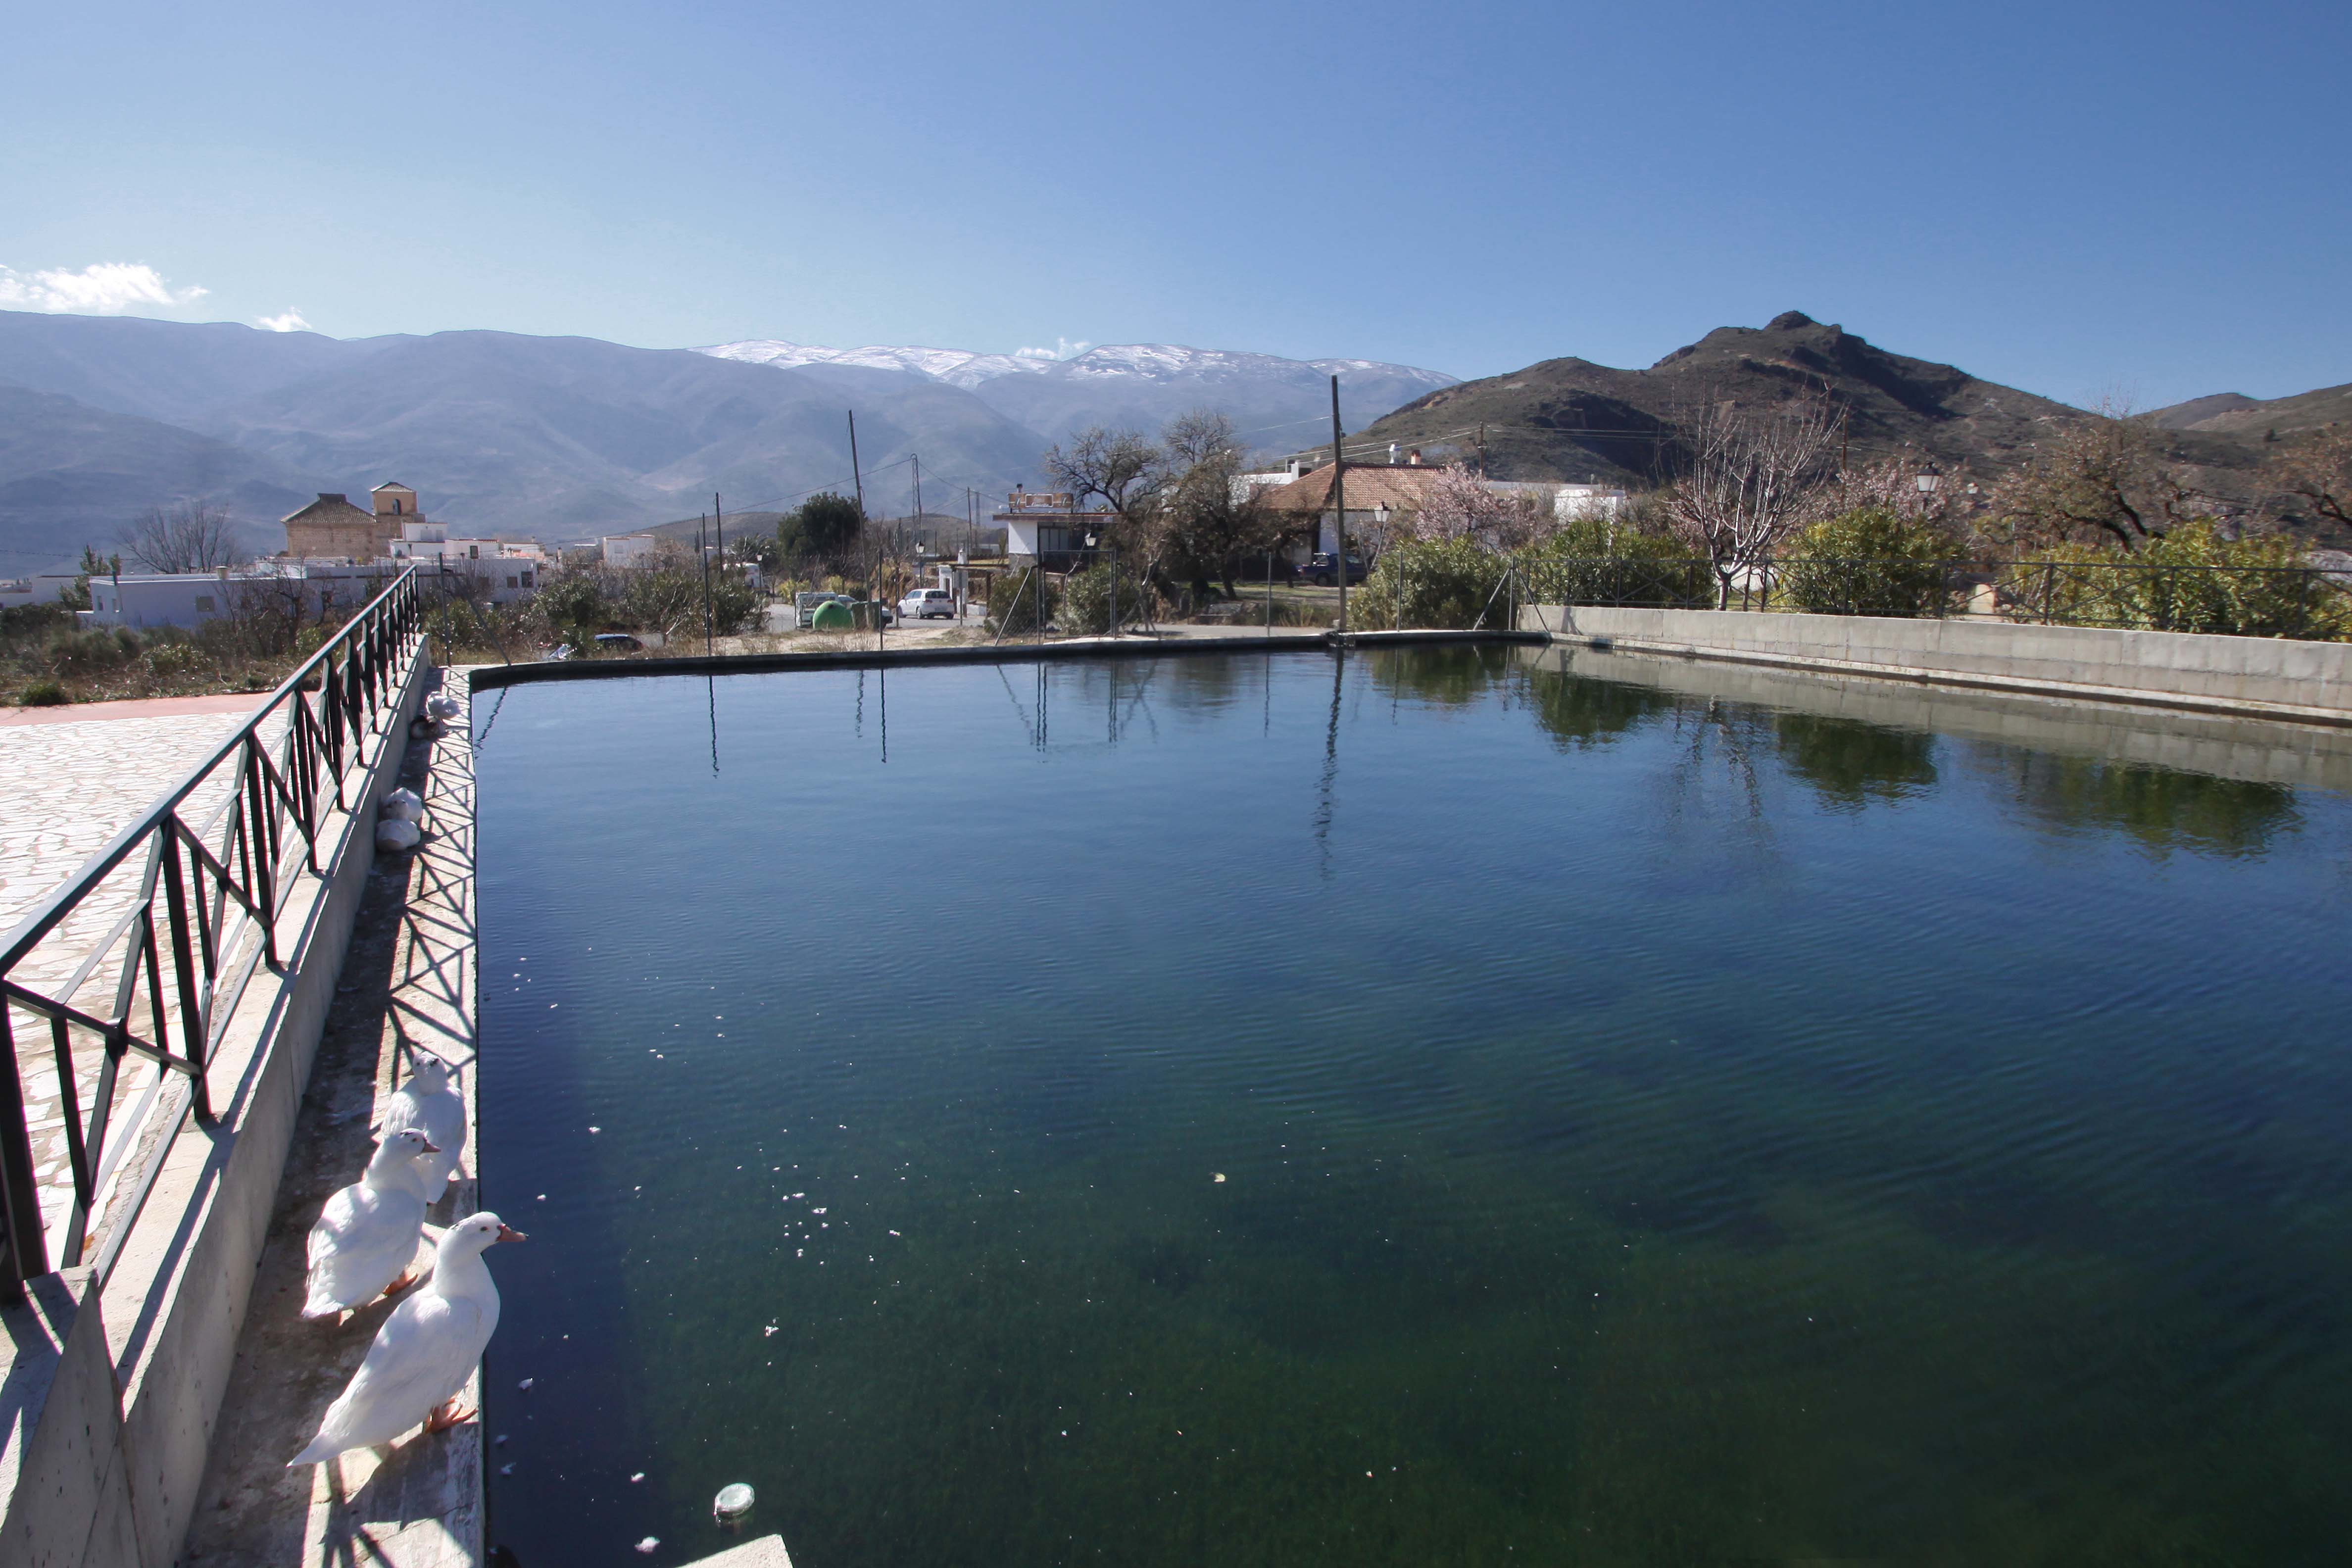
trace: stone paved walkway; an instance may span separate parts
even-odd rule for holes
[[[149,703],[99,704],[123,716],[67,719],[0,727],[0,933],[10,930],[239,727],[262,700],[193,699],[199,710],[154,713]],[[67,998],[62,990],[138,897],[146,857],[135,852],[12,973],[20,983],[101,1016],[114,1012],[121,964],[110,950]],[[9,1015],[54,1253],[71,1192],[60,1082],[47,1024],[20,1007]],[[134,1133],[137,1108],[156,1079],[156,1068],[127,1065],[118,1079],[111,1144]],[[103,1056],[92,1038],[76,1034],[73,1058],[80,1107],[86,1119]],[[234,773],[227,769],[192,797],[183,815],[198,825],[207,821],[234,787]]]

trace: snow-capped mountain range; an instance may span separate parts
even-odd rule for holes
[[[835,364],[912,372],[966,390],[1003,374],[1042,370],[1057,362],[1046,357],[996,354],[909,346],[869,346],[846,350],[801,344],[781,340],[752,340],[701,348],[697,351],[718,358],[789,368],[813,364]]]
[[[751,340],[698,349],[714,357],[787,367],[824,363],[910,371],[967,390],[1004,375],[1026,374],[1087,378],[1132,377],[1162,382],[1181,379],[1214,381],[1267,377],[1295,379],[1301,370],[1322,374],[1388,376],[1416,383],[1424,393],[1455,384],[1457,377],[1415,367],[1355,359],[1326,359],[1301,362],[1262,353],[1201,349],[1173,344],[1101,345],[1064,359],[1036,353],[1006,354],[911,346],[873,345],[852,349],[835,349],[776,340]]]
[[[1038,433],[1047,444],[1092,424],[1156,430],[1177,414],[1205,407],[1225,413],[1253,448],[1273,451],[1305,446],[1328,433],[1329,376],[1339,376],[1343,418],[1351,430],[1428,393],[1455,384],[1456,378],[1433,370],[1359,359],[1293,360],[1268,354],[1165,344],[1103,344],[1062,359],[1039,353],[1003,354],[884,344],[841,351],[777,340],[753,340],[702,348],[698,352],[719,358],[804,372],[837,368],[908,374],[967,392],[997,414]]]

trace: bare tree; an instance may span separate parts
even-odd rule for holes
[[[1162,447],[1138,430],[1127,429],[1112,431],[1096,426],[1073,434],[1068,449],[1057,444],[1045,455],[1042,464],[1056,488],[1072,492],[1075,503],[1082,508],[1089,499],[1100,499],[1112,511],[1124,513],[1139,490],[1148,489],[1162,471]]]
[[[1202,407],[1179,415],[1164,427],[1160,445],[1173,469],[1180,474],[1234,447],[1234,427],[1231,417],[1217,410]]]
[[[2164,432],[2110,405],[2095,416],[2063,430],[2031,463],[2004,479],[1992,493],[1992,510],[2011,548],[2035,549],[2063,542],[2086,543],[2112,541],[2126,551],[2166,535],[2175,525],[2219,510],[2211,498],[2201,495],[2163,450]]]
[[[1727,608],[1736,580],[1766,563],[1782,541],[1814,517],[1821,494],[1832,479],[1843,416],[1824,392],[1791,398],[1767,410],[1740,410],[1727,398],[1708,397],[1680,420],[1686,454],[1683,473],[1667,490],[1665,504],[1673,529],[1706,557],[1717,582],[1718,608]]]
[[[2292,509],[2347,527],[2352,527],[2352,427],[2337,426],[2283,446],[2269,464],[2269,479]]]
[[[235,563],[238,552],[234,524],[226,510],[205,500],[193,500],[153,508],[126,530],[122,540],[131,557],[155,574],[184,574],[214,571]]]

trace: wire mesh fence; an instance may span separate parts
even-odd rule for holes
[[[2352,640],[2352,574],[2323,568],[2052,558],[2007,561],[1794,557],[1719,574],[1702,561],[1588,557],[1546,559],[1520,569],[1527,597],[1538,602],[1594,606],[1794,612],[1918,618],[1947,618],[2321,640]]]

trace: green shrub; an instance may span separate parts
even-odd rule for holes
[[[2211,634],[2322,640],[2352,640],[2352,597],[2307,568],[2303,546],[2288,536],[2227,539],[2210,519],[2197,519],[2129,553],[2087,545],[2061,545],[2011,569],[2002,584],[2003,596],[2016,618],[2083,625]]]
[[[1496,591],[1509,565],[1507,558],[1465,537],[1443,541],[1409,541],[1392,544],[1383,552],[1362,584],[1349,595],[1350,629],[1445,628],[1468,629],[1484,616],[1487,626],[1501,626],[1507,618],[1508,587]]]
[[[1601,518],[1577,518],[1547,541],[1522,552],[1520,560],[1526,596],[1534,602],[1568,605],[1684,608],[1713,606],[1717,588],[1706,561],[1678,540]]]
[[[1802,532],[1780,563],[1773,596],[1788,605],[1813,613],[1905,617],[1941,615],[1952,596],[1952,568],[1963,554],[1958,542],[1941,528],[1922,520],[1906,519],[1885,508],[1868,506],[1818,522]]]
[[[1112,628],[1113,571],[1107,565],[1094,565],[1070,575],[1063,582],[1059,622],[1063,629],[1080,635],[1107,635]],[[1148,591],[1131,570],[1117,575],[1118,621],[1121,626],[1133,626],[1148,616]]]
[[[173,641],[149,647],[145,657],[150,675],[159,682],[174,682],[195,678],[209,672],[211,661],[202,650],[191,641]]]
[[[64,705],[71,700],[64,688],[58,680],[51,679],[40,679],[28,683],[20,689],[17,698],[18,706],[28,708]]]
[[[1000,574],[991,584],[992,596],[985,626],[994,635],[1019,635],[1036,632],[1042,625],[1052,625],[1060,607],[1061,594],[1051,576],[1042,571]]]
[[[68,632],[52,641],[48,652],[50,665],[58,675],[87,674],[113,669],[139,657],[142,647],[137,634],[125,627],[108,629],[90,627]]]

